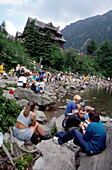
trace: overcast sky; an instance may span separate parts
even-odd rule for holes
[[[14,35],[15,35],[16,31],[18,31],[22,32],[27,21],[28,17],[36,18],[41,21],[47,23],[52,22],[54,26],[60,26],[60,30],[64,28],[65,26],[77,21],[81,19],[84,19],[93,16],[97,15],[101,15],[107,12],[112,9],[112,0],[0,0],[0,25],[4,20],[6,24],[6,28],[9,34]]]

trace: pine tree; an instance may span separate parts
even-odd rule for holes
[[[32,21],[28,27],[27,26],[25,40],[24,45],[27,50],[27,51],[30,55],[32,57],[36,57],[37,55],[37,42],[38,30],[37,30],[35,25],[35,21]]]
[[[95,40],[93,38],[90,43],[90,44],[87,45],[86,50],[88,53],[88,54],[93,55],[94,55],[95,51],[97,50],[97,46]]]

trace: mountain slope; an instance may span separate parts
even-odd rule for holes
[[[111,44],[112,44],[112,11],[110,11],[105,14],[101,15],[96,15],[98,16],[88,18],[83,20],[80,20],[74,23],[72,23],[64,28],[61,32],[65,39],[66,39],[67,43],[65,44],[65,48],[74,47],[72,48],[78,49],[83,52],[87,51],[86,50],[86,47],[89,42],[93,39],[95,40],[98,46],[102,44],[103,40],[104,42],[107,37],[109,39]]]

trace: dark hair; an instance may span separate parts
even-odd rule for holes
[[[32,111],[33,110],[35,106],[35,102],[29,101],[27,106],[24,111],[24,115],[26,118],[29,114],[31,110]]]
[[[82,106],[79,110],[80,111],[81,109],[84,113],[85,109],[84,106],[83,108]]]
[[[92,111],[90,111],[88,115],[91,121],[94,122],[99,122],[100,120],[100,118],[99,113],[94,110]]]

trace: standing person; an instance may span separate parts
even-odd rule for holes
[[[3,69],[4,63],[3,63],[1,64],[0,65],[0,73],[2,79],[3,77]]]
[[[20,74],[21,76],[26,73],[26,69],[24,65],[23,63],[20,69]]]
[[[15,71],[16,69],[16,73],[15,80],[17,79],[17,75],[18,77],[20,73],[20,64],[17,65]]]
[[[92,111],[90,111],[88,115],[88,121],[90,122],[85,131],[85,127],[82,123],[80,127],[82,128],[83,134],[78,131],[77,129],[73,129],[73,130],[66,134],[61,137],[60,134],[57,134],[58,137],[54,137],[53,139],[55,143],[59,143],[61,145],[66,142],[73,139],[73,142],[78,145],[83,149],[89,153],[94,155],[97,154],[98,154],[104,150],[106,146],[106,129],[105,127],[100,120],[100,117],[98,113],[94,110]]]
[[[34,111],[35,107],[35,102],[29,101],[27,107],[23,110],[21,112],[17,119],[16,123],[13,129],[13,135],[18,139],[22,141],[25,141],[26,142],[30,140],[32,136],[35,131],[36,130],[40,135],[42,140],[46,140],[51,138],[51,135],[47,134],[45,134],[43,130],[39,124],[40,123],[36,122],[36,115]]]
[[[76,95],[72,98],[74,99],[68,103],[66,109],[65,116],[66,116],[72,113],[75,113],[76,105],[81,99],[82,98],[78,95]]]

